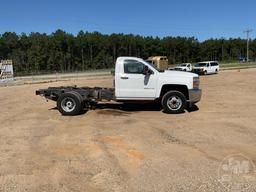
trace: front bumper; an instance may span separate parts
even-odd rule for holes
[[[189,92],[189,98],[188,102],[192,103],[196,103],[200,101],[202,93],[202,90],[200,89],[190,89]]]
[[[193,72],[200,75],[203,74],[204,74],[204,69],[202,68],[195,68],[197,69],[193,69],[192,72]]]

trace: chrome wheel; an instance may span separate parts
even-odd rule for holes
[[[171,96],[167,101],[167,103],[168,107],[172,110],[178,110],[180,109],[182,105],[182,101],[180,97],[176,96]]]
[[[75,109],[76,105],[75,101],[74,99],[70,97],[67,97],[61,101],[61,108],[66,112],[71,112]]]

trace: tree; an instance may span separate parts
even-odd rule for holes
[[[16,74],[22,73],[23,74],[47,71],[49,72],[60,71],[64,72],[69,71],[108,68],[114,67],[114,63],[117,57],[122,56],[131,56],[140,57],[146,59],[150,56],[164,55],[168,57],[170,64],[186,62],[196,62],[204,60],[234,61],[241,57],[245,57],[246,51],[246,40],[238,38],[234,39],[226,39],[222,38],[218,39],[210,39],[200,42],[195,37],[173,37],[169,36],[162,38],[149,36],[145,37],[137,35],[127,34],[117,34],[105,35],[98,32],[91,32],[81,31],[75,36],[60,29],[49,35],[40,33],[23,34],[19,35],[15,33],[9,32],[0,35],[0,59],[12,59],[14,63],[14,69]],[[256,58],[256,40],[252,40],[250,48],[250,54],[252,58]]]

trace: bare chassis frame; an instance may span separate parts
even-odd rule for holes
[[[46,89],[42,89],[36,90],[36,95],[40,95],[44,97],[48,100],[49,99],[55,101],[57,101],[60,95],[64,93],[71,92],[71,91],[76,92],[82,96],[84,102],[89,102],[87,103],[94,102],[105,100],[109,101],[111,100],[115,100],[115,90],[114,88],[110,88],[94,87],[95,88],[87,87],[67,86],[62,86],[60,87],[50,87]]]

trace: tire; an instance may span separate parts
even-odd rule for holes
[[[216,75],[218,73],[218,69],[216,69],[215,71]]]
[[[178,91],[168,91],[162,98],[162,103],[163,111],[166,113],[171,114],[175,114],[182,113],[184,110],[187,104],[186,98],[184,94]]]
[[[205,70],[204,73],[204,75],[207,75],[207,70]]]
[[[82,96],[78,93],[73,91],[65,93],[64,93],[60,95],[57,101],[57,107],[59,111],[62,115],[69,116],[79,115],[81,112],[83,108],[83,100]]]
[[[84,106],[84,100],[82,96],[77,92],[73,91],[70,91],[77,96],[81,102],[81,110],[83,110]]]

